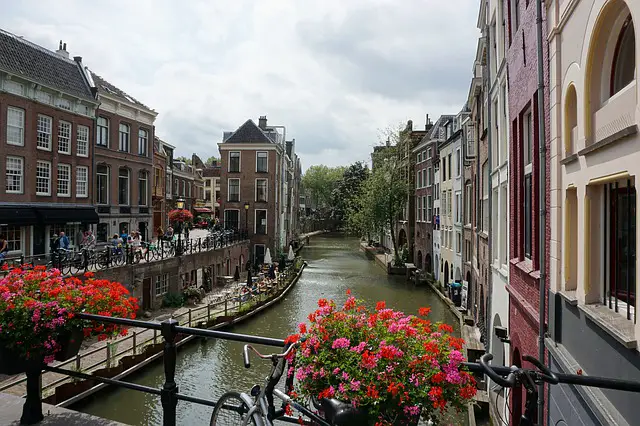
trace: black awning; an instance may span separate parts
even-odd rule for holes
[[[40,219],[44,224],[79,223],[99,223],[99,218],[94,207],[62,207],[58,208],[35,208]]]
[[[0,225],[16,225],[25,226],[34,225],[39,222],[33,207],[15,206],[0,206]]]

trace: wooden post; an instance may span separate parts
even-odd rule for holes
[[[79,373],[81,369],[81,358],[80,354],[77,354],[76,357],[76,362],[75,360],[76,365],[76,369]]]
[[[157,331],[155,328],[153,331],[153,343],[154,345],[157,344]]]
[[[109,343],[107,343],[106,346],[106,364],[107,368],[111,367],[111,361],[110,363],[111,357],[111,347]]]
[[[188,313],[188,327],[191,327],[192,314],[192,310],[193,309],[189,308]]]
[[[225,298],[224,308],[225,316],[229,315],[228,314],[228,300],[229,299]]]
[[[210,321],[211,317],[210,319],[211,311],[211,305],[209,302],[207,305],[207,321]]]
[[[136,355],[137,337],[136,331],[134,331],[132,337],[132,355]]]

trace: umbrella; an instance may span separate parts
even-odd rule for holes
[[[295,258],[295,254],[293,248],[294,247],[290,245],[289,248],[288,259],[289,261],[293,261]]]
[[[269,265],[273,263],[272,262],[270,250],[268,247],[266,250],[266,253],[264,257],[264,263]]]
[[[235,269],[234,277],[234,281],[239,281],[240,279],[240,275],[239,266],[237,265]]]

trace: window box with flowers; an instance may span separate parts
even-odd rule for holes
[[[420,308],[418,317],[386,308],[385,302],[378,302],[374,312],[350,295],[341,309],[334,302],[322,299],[318,302],[319,308],[308,317],[309,324],[299,324],[299,333],[288,337],[287,342],[301,342],[287,374],[295,376],[296,384],[291,392],[293,396],[307,398],[321,407],[331,399],[351,404],[358,412],[357,416],[363,425],[406,425],[417,424],[420,417],[437,424],[449,409],[463,411],[476,395],[476,384],[471,374],[463,368],[462,339],[451,336],[452,326],[440,323],[433,324],[426,317],[430,308]]]
[[[126,288],[119,283],[106,280],[94,279],[91,271],[85,274],[84,280],[76,277],[63,278],[59,270],[55,269],[45,270],[44,266],[37,266],[32,269],[13,268],[0,281],[0,373],[15,374],[38,368],[55,360],[65,360],[75,356],[78,352],[84,336],[97,335],[100,340],[126,333],[127,329],[117,325],[98,324],[77,318],[77,313],[83,313],[128,318],[134,318],[138,308],[137,300],[131,296]]]

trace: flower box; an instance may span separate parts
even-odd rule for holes
[[[43,364],[43,360],[29,360],[15,351],[1,344],[0,345],[0,374],[13,375],[23,373],[30,369],[38,367]]]
[[[350,295],[340,309],[334,301],[322,299],[318,302],[319,309],[309,315],[309,324],[299,324],[299,333],[288,337],[286,343],[300,342],[299,348],[291,357],[292,366],[288,372],[289,377],[295,376],[296,386],[292,393],[293,397],[317,399],[322,410],[330,417],[336,410],[335,400],[351,404],[363,418],[349,421],[355,425],[361,420],[361,424],[392,425],[416,425],[421,418],[437,423],[451,408],[458,411],[466,409],[476,392],[475,381],[470,373],[463,368],[462,339],[451,336],[454,328],[444,323],[431,323],[427,318],[430,308],[420,308],[419,316],[409,315],[387,308],[385,302],[378,302],[374,311]]]

